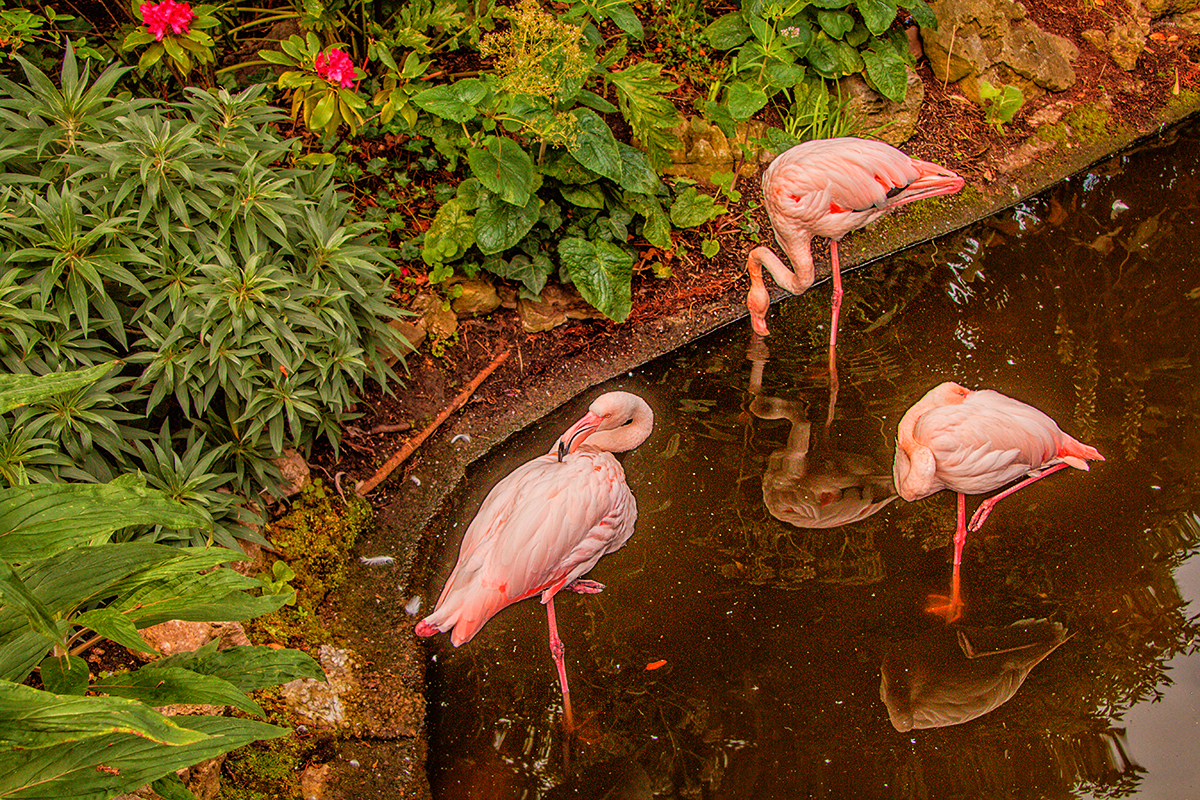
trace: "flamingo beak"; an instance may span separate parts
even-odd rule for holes
[[[589,411],[585,416],[578,421],[559,438],[556,447],[556,451],[560,462],[569,453],[574,453],[590,435],[598,429],[604,418]]]

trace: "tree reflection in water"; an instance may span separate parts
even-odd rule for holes
[[[749,393],[748,324],[735,325],[611,385],[651,397],[660,429],[623,463],[641,511],[637,531],[625,549],[601,563],[592,576],[609,587],[604,594],[562,604],[581,732],[567,756],[557,725],[557,689],[536,606],[509,608],[466,650],[438,649],[431,673],[432,774],[438,798],[483,797],[757,798],[1066,797],[1136,795],[1142,771],[1124,743],[1123,716],[1133,705],[1154,700],[1169,680],[1163,665],[1200,641],[1200,626],[1174,584],[1173,570],[1200,547],[1198,456],[1200,452],[1200,266],[1195,218],[1200,217],[1200,128],[1190,127],[1104,164],[1004,214],[847,276],[839,357],[843,378],[832,428],[838,450],[888,461],[902,411],[941,380],[992,387],[1039,407],[1108,456],[1084,481],[1042,482],[1013,496],[966,551],[967,626],[1000,629],[1022,619],[1049,619],[1073,635],[1029,673],[1016,695],[984,716],[948,727],[897,732],[880,700],[880,666],[891,649],[945,630],[922,611],[924,597],[944,581],[956,503],[949,492],[910,504],[897,501],[846,527],[802,530],[773,516],[764,503],[763,481],[798,420],[760,420],[750,405],[770,396],[793,410],[825,408],[824,295],[795,297],[779,307],[760,392]]]

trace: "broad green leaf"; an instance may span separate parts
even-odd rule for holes
[[[304,122],[310,130],[316,131],[324,128],[332,122],[337,108],[337,93],[332,89],[327,89],[316,103],[310,116]]]
[[[424,110],[440,118],[457,123],[463,123],[471,120],[478,114],[476,106],[485,96],[487,92],[486,84],[476,78],[467,78],[449,86],[441,85],[427,89],[414,96],[413,102]]]
[[[671,225],[667,215],[656,197],[636,197],[631,204],[632,209],[643,216],[644,220],[642,231],[642,236],[652,245],[661,250],[668,251],[674,248],[671,236]]]
[[[154,662],[157,668],[180,667],[202,674],[215,676],[229,682],[243,692],[249,692],[303,678],[325,681],[323,669],[311,656],[301,651],[289,649],[275,649],[264,646],[237,646],[218,651],[218,642],[214,641],[189,653],[182,653]]]
[[[82,696],[88,688],[89,670],[87,662],[79,656],[70,655],[58,656],[50,655],[41,662],[39,672],[45,690],[54,694]]]
[[[704,35],[711,46],[720,50],[730,50],[746,41],[751,36],[751,32],[741,12],[732,12],[719,18],[705,28]]]
[[[64,549],[104,538],[116,530],[135,525],[161,525],[171,529],[207,528],[210,524],[203,514],[169,499],[161,492],[138,485],[110,485],[52,484],[18,486],[0,490],[0,557],[10,562],[20,562],[47,556]]]
[[[558,151],[547,157],[545,162],[537,166],[538,172],[545,176],[550,177],[564,184],[582,184],[591,183],[597,180],[598,175],[582,165],[571,155],[564,151]]]
[[[230,705],[248,713],[263,716],[263,709],[231,683],[217,676],[203,674],[179,667],[162,667],[150,665],[133,672],[119,674],[97,679],[90,685],[93,691],[104,695],[128,698],[141,701],[152,707],[183,703],[191,704]]]
[[[822,10],[817,12],[817,21],[823,31],[830,37],[834,39],[840,39],[853,28],[855,23],[854,19],[850,14],[843,11],[832,11]]]
[[[776,60],[772,60],[765,65],[764,72],[764,78],[767,86],[777,89],[792,89],[803,81],[806,71],[805,67],[801,64],[789,63]]]
[[[849,75],[863,71],[865,64],[858,50],[843,41],[834,41],[833,46],[833,54],[838,63],[839,76]]]
[[[149,786],[153,792],[166,800],[199,800],[187,787],[177,773],[170,773],[152,782]]]
[[[484,139],[482,147],[471,148],[468,153],[468,160],[472,173],[485,187],[505,201],[523,208],[529,201],[533,186],[533,164],[529,156],[517,142],[506,137],[490,135]]]
[[[475,214],[474,231],[476,242],[481,252],[488,254],[500,253],[517,244],[523,239],[539,218],[540,202],[536,195],[531,195],[526,205],[521,207],[506,202],[494,194],[488,192],[484,196]]]
[[[585,167],[598,174],[619,182],[622,176],[622,161],[615,137],[607,123],[592,110],[585,108],[576,108],[573,112],[578,125],[578,134],[574,146],[569,149],[573,157]]]
[[[768,97],[765,91],[744,81],[736,81],[729,86],[727,104],[730,112],[736,120],[747,120],[765,106],[768,101]]]
[[[938,29],[938,21],[936,16],[925,0],[900,0],[899,6],[908,10],[914,20],[920,28],[935,31]]]
[[[166,747],[141,736],[126,734],[96,736],[59,747],[30,750],[0,750],[0,798],[7,800],[107,800],[117,794],[134,790],[180,769],[257,741],[287,735],[288,730],[257,721],[225,717],[187,716],[173,719],[181,729],[195,738],[194,742]],[[104,700],[110,703],[131,702],[107,698],[82,698]]]
[[[130,733],[159,744],[184,745],[203,740],[203,735],[180,727],[170,719],[137,701],[116,698],[58,695],[5,681],[0,681],[0,747],[39,748],[57,749],[66,744],[115,733]]]
[[[670,209],[670,217],[672,224],[679,228],[687,228],[699,226],[727,212],[726,207],[717,203],[713,197],[700,192],[693,186],[689,186],[678,194]]]
[[[856,0],[856,5],[869,31],[874,35],[879,36],[888,30],[896,16],[897,10],[897,4],[888,0]]]
[[[128,578],[112,587],[122,594],[109,607],[126,614],[138,628],[142,628],[172,620],[197,621],[240,621],[271,612],[285,604],[290,595],[251,596],[246,592],[260,590],[263,585],[261,581],[241,575],[230,569],[219,569],[203,574],[169,575],[171,565],[161,565]]]
[[[641,22],[627,3],[619,2],[603,8],[609,19],[627,34],[637,39],[643,38],[644,32]]]
[[[620,180],[621,187],[628,191],[641,194],[657,194],[665,188],[649,161],[645,153],[638,149],[619,141],[618,146],[622,161],[622,176]]]
[[[604,241],[591,242],[578,238],[566,238],[561,240],[558,249],[560,260],[577,289],[587,301],[613,321],[622,322],[627,318],[631,310],[631,279],[634,256],[619,247]]]
[[[49,374],[44,376],[0,374],[0,414],[6,413],[22,406],[90,385],[105,375],[121,362],[109,362],[89,368],[67,372]]]
[[[429,265],[440,264],[455,260],[463,255],[475,243],[473,217],[465,211],[459,201],[452,199],[442,205],[426,233],[422,253],[423,260]]]
[[[520,252],[508,261],[501,258],[492,258],[485,260],[483,267],[497,276],[510,280],[519,281],[530,294],[535,295],[540,294],[548,277],[554,270],[554,264],[548,257],[540,253],[532,258]]]
[[[881,95],[894,102],[903,102],[907,88],[907,68],[903,59],[891,47],[885,46],[878,51],[871,49],[859,51],[866,67],[866,74],[872,85]]]
[[[827,78],[837,76],[838,62],[834,50],[834,41],[823,34],[816,35],[806,55],[807,62],[822,76]]]
[[[602,186],[598,182],[584,185],[572,185],[562,186],[558,189],[563,198],[570,204],[582,208],[603,209],[605,205],[605,194]]]

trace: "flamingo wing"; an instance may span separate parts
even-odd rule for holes
[[[544,455],[518,468],[492,489],[464,536],[457,564],[445,586],[434,612],[425,621],[442,631],[453,628],[452,641],[456,647],[470,640],[493,615],[509,604],[541,592],[545,600],[564,585],[589,571],[602,556],[621,547],[633,532],[637,508],[619,464],[610,454],[582,451],[559,462],[557,455]]]
[[[970,494],[986,492],[1004,485],[1022,475],[1056,461],[1058,427],[1050,418],[1036,409],[995,392],[986,391],[972,392],[963,403],[930,409],[918,419],[914,427],[914,438],[933,453],[938,477],[946,488]]]

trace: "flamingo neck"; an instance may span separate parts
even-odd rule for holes
[[[581,448],[610,452],[623,452],[636,448],[647,439],[653,427],[653,413],[648,406],[635,410],[631,422],[611,430],[599,430],[587,437]]]

